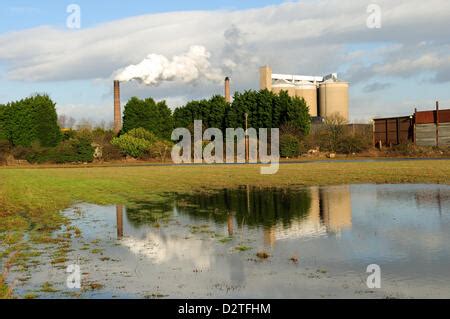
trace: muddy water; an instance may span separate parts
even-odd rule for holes
[[[247,298],[450,298],[450,187],[439,185],[357,185],[349,186],[273,189],[245,187],[214,193],[172,197],[164,204],[137,203],[128,207],[81,204],[64,212],[82,232],[82,237],[72,239],[72,249],[67,262],[59,267],[52,267],[47,259],[34,269],[29,280],[15,287],[19,295],[34,291],[41,298]],[[65,267],[69,264],[80,265],[83,289],[67,289]],[[367,285],[367,267],[371,264],[378,264],[381,270],[381,288],[370,289]],[[39,291],[45,282],[51,282],[54,292]]]

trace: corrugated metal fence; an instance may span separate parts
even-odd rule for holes
[[[421,146],[450,146],[450,109],[440,110],[437,103],[436,110],[430,111],[415,111],[414,115],[408,116],[389,118],[374,119],[373,138],[374,145],[379,146],[379,145],[388,146],[404,144],[411,142]]]
[[[382,145],[387,146],[402,144],[405,144],[413,141],[413,118],[409,116],[404,117],[389,118],[377,119],[374,120],[374,145],[379,145],[380,141]]]
[[[436,111],[427,111],[415,112],[415,141],[417,145],[424,146],[450,146],[450,109],[446,110],[441,110],[437,107]]]

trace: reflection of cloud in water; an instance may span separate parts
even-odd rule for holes
[[[311,238],[315,238],[327,235],[327,227],[319,222],[317,222],[308,219],[307,220],[297,221],[292,222],[289,228],[283,227],[282,225],[264,230],[264,239],[265,243],[273,245],[275,241],[288,239]]]
[[[149,259],[156,264],[161,264],[173,261],[188,261],[195,267],[203,269],[211,267],[213,255],[211,244],[205,241],[191,238],[189,240],[173,236],[168,236],[152,233],[147,233],[142,239],[131,237],[126,237],[119,241],[121,244],[129,249],[133,253],[139,256],[143,256]]]

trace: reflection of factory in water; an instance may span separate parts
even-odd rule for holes
[[[237,232],[235,228],[245,227],[258,227],[263,226],[263,234],[264,244],[273,246],[277,240],[324,236],[330,233],[337,234],[352,226],[352,214],[350,186],[337,186],[325,188],[315,187],[296,190],[270,189],[251,188],[247,187],[236,190],[228,190],[217,194],[201,195],[190,197],[190,205],[185,206],[177,204],[174,209],[180,213],[201,218],[211,218],[225,225],[228,236],[233,236]],[[117,236],[120,240],[124,235],[123,229],[124,207],[118,204],[116,208],[117,226]],[[213,213],[207,209],[213,209]]]
[[[314,237],[323,236],[329,233],[339,234],[343,229],[351,228],[352,224],[352,212],[350,186],[337,186],[324,189],[317,187],[313,187],[309,188],[311,196],[311,205],[307,216],[301,219],[293,220],[290,226],[286,228],[278,224],[264,230],[264,244],[273,246],[277,240],[289,239],[305,237]]]

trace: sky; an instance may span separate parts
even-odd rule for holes
[[[410,115],[414,108],[431,110],[438,99],[443,107],[450,105],[450,2],[446,0],[312,0],[294,1],[256,0],[234,1],[115,1],[62,0],[20,1],[3,0],[0,10],[0,104],[23,98],[36,93],[48,93],[56,103],[58,113],[73,117],[80,121],[86,119],[98,122],[111,122],[113,115],[112,81],[119,72],[130,65],[139,63],[150,54],[166,61],[185,61],[191,46],[202,47],[206,50],[198,76],[188,80],[183,77],[163,76],[164,80],[147,85],[135,80],[122,84],[122,104],[133,96],[166,100],[171,108],[179,107],[192,99],[208,98],[214,94],[223,94],[223,84],[204,75],[213,72],[231,77],[232,92],[259,88],[259,66],[269,64],[275,73],[322,75],[337,72],[340,79],[350,82],[350,119],[360,123],[381,116]],[[80,8],[80,28],[70,28],[72,13],[66,11],[72,3]],[[380,24],[376,29],[371,22],[377,11],[368,10],[374,3],[379,10]],[[174,70],[178,70],[179,64],[173,62]]]

